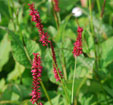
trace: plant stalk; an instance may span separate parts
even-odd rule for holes
[[[40,83],[42,87],[47,98],[50,104],[51,105],[53,105],[50,98],[44,85],[42,81],[40,81]]]
[[[55,66],[57,72],[60,79],[60,81],[63,87],[65,95],[66,95],[67,102],[69,103],[69,99],[65,86],[59,73],[58,68],[56,64],[56,60],[55,62],[52,55],[53,55],[54,46],[52,49],[52,42],[50,42],[51,50],[50,54],[51,54],[52,59],[53,63]]]
[[[76,56],[75,59],[75,64],[73,77],[72,90],[72,92],[71,103],[74,104],[74,86],[75,80],[76,68]]]
[[[106,0],[104,0],[104,1],[101,13],[101,18],[103,18],[104,10],[106,2]]]
[[[96,0],[98,10],[99,14],[99,16],[101,16],[101,12],[100,1],[98,0]]]
[[[92,10],[91,0],[89,0],[89,5],[90,17],[90,23],[93,39],[94,37],[94,43],[96,38],[94,31],[93,21]],[[98,71],[98,61],[97,48],[95,44],[94,46],[95,58],[96,58],[95,63],[95,67]]]

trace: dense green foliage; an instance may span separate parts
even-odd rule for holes
[[[103,17],[100,16],[102,11],[104,0],[89,0],[92,4],[92,10],[89,9],[90,5],[89,5],[84,9],[81,5],[80,0],[59,0],[61,23],[58,29],[57,28],[54,17],[52,7],[50,0],[0,0],[0,105],[33,105],[30,101],[30,94],[32,90],[32,83],[31,66],[30,62],[33,58],[32,53],[37,52],[41,54],[43,68],[42,79],[43,82],[52,101],[53,105],[66,105],[66,100],[64,92],[62,87],[58,81],[57,83],[54,77],[53,72],[52,60],[50,52],[50,48],[47,48],[41,45],[39,41],[39,37],[37,29],[34,24],[31,20],[29,13],[29,8],[27,4],[34,2],[35,6],[39,11],[42,22],[44,26],[45,31],[50,35],[50,39],[53,41],[55,48],[57,61],[59,67],[62,72],[66,68],[67,76],[67,80],[64,81],[69,99],[71,101],[71,96],[73,76],[75,65],[75,61],[74,57],[72,53],[75,40],[77,35],[77,24],[74,16],[71,15],[72,9],[77,6],[81,8],[83,12],[81,16],[77,18],[80,26],[84,28],[83,35],[83,54],[77,57],[76,71],[74,92],[74,96],[76,96],[75,101],[77,100],[77,105],[113,105],[113,0],[106,0]],[[43,89],[41,89],[42,95],[41,101],[46,105],[50,105],[44,93]],[[97,1],[99,1],[99,5],[97,5]]]

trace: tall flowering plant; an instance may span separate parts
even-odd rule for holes
[[[112,93],[113,85],[113,45],[113,12],[109,9],[113,9],[113,0],[80,0],[77,2],[79,0],[33,0],[34,2],[33,4],[31,0],[0,0],[0,105],[43,105],[107,105],[113,105],[113,91]],[[28,1],[31,4],[25,5]],[[76,5],[74,8],[74,3]],[[34,24],[32,26],[31,22]],[[37,6],[37,9],[34,7]]]
[[[32,4],[28,4],[30,7],[29,6],[30,10],[30,14],[32,17],[32,22],[33,20],[36,24],[36,26],[38,29],[40,37],[40,41],[41,41],[43,46],[48,46],[49,43],[51,47],[52,56],[53,60],[53,65],[54,73],[56,80],[56,81],[60,80],[60,76],[59,78],[60,75],[62,79],[62,74],[60,70],[58,68],[58,72],[57,70],[57,66],[55,53],[54,48],[51,41],[49,41],[48,37],[49,37],[46,31],[46,34],[43,29],[43,26],[40,19],[39,12],[34,9],[34,5]],[[60,74],[59,76],[57,75]]]
[[[53,44],[51,43],[53,42],[48,39],[49,37],[49,36],[47,32],[44,32],[43,25],[41,22],[40,16],[38,11],[34,9],[34,4],[28,4],[29,6],[30,12],[31,18],[32,16],[32,21],[36,23],[36,26],[38,29],[40,40],[40,41],[42,44],[42,45],[47,47],[47,49],[50,45],[51,51],[51,55],[53,63],[53,70],[54,76],[57,82],[59,81],[62,85],[67,99],[66,99],[68,104],[70,103],[69,100],[68,93],[67,95],[66,87],[63,81],[63,75],[61,71],[58,67],[57,60],[56,61],[56,56]],[[32,104],[36,103],[38,105],[42,105],[42,103],[40,101],[40,95],[41,95],[40,91],[39,87],[40,89],[40,82],[41,84],[41,85],[44,89],[46,95],[48,99],[48,100],[50,103],[52,105],[52,103],[44,86],[44,85],[41,80],[42,67],[41,64],[41,59],[38,53],[33,53],[34,57],[32,66],[32,70],[31,70],[33,78],[33,89],[31,94],[32,98],[31,97]],[[77,32],[78,34],[77,39],[74,44],[73,52],[71,53],[73,53],[75,57],[81,55],[83,51],[82,50],[82,33],[83,29],[80,27],[78,27]],[[58,4],[58,0],[53,0],[54,4],[54,10],[57,12],[59,12],[60,8],[59,10]],[[73,81],[72,92],[72,104],[73,102],[74,95],[73,97],[74,82]],[[74,75],[75,77],[75,73],[74,71]],[[74,81],[74,78],[73,79]]]

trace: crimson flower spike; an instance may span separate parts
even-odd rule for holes
[[[53,63],[53,72],[54,72],[54,75],[56,79],[56,81],[60,81],[61,78],[63,78],[62,72],[59,69],[57,65],[56,56],[55,54],[54,48],[52,44],[52,42],[50,42],[51,50],[52,50],[52,57],[53,57],[53,61],[55,62]],[[59,76],[61,76],[59,77]],[[60,77],[62,77],[60,78]]]
[[[54,8],[55,11],[58,12],[60,11],[59,5],[59,1],[57,0],[53,0]]]
[[[48,39],[49,35],[48,37],[47,32],[45,34],[43,27],[43,25],[42,25],[39,13],[36,9],[35,11],[34,4],[28,4],[29,5],[30,13],[31,17],[32,15],[32,22],[33,20],[36,24],[36,28],[37,26],[40,38],[40,42],[44,45],[42,46],[47,46],[50,41]]]
[[[31,100],[32,104],[36,103],[38,105],[43,105],[41,104],[43,103],[39,102],[41,93],[40,94],[40,89],[38,88],[40,88],[41,74],[42,72],[41,59],[38,53],[33,53],[34,57],[32,66],[32,70],[31,70],[33,78],[33,85],[32,90],[33,88],[31,95],[32,96]]]
[[[77,30],[78,34],[77,39],[75,43],[74,44],[74,48],[72,53],[73,53],[75,57],[78,56],[83,53],[82,48],[82,36],[83,28],[79,27],[78,28]]]

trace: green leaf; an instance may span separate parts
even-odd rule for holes
[[[0,0],[0,11],[1,19],[0,24],[3,25],[7,26],[10,18],[9,17],[8,4],[8,0]]]
[[[49,31],[50,35],[54,37],[57,33],[57,31],[53,26],[49,26],[48,29],[48,33]]]
[[[18,77],[21,77],[22,73],[23,73],[25,68],[23,68],[25,67],[16,62],[16,64],[14,69],[10,74],[9,72],[7,80],[9,81],[13,80],[17,80]]]
[[[108,94],[113,98],[113,89],[112,89],[107,86],[105,86],[103,87]]]
[[[110,38],[101,44],[101,47],[100,47],[102,51],[102,55],[101,56],[102,58],[101,63],[102,61],[102,66],[105,67],[110,64],[113,60],[113,37]]]
[[[82,96],[79,97],[79,101],[81,104],[82,105],[91,105],[91,102],[94,96],[92,95],[88,97],[86,97],[81,94],[80,95]]]
[[[112,36],[113,33],[112,28],[110,25],[103,23],[101,20],[97,19],[94,15],[93,20],[93,21],[95,28],[96,35],[97,33],[99,38],[100,37],[102,36],[106,38],[106,37],[111,36]]]
[[[3,77],[0,81],[0,93],[4,91],[5,90],[7,86],[5,84],[5,79]]]
[[[61,12],[66,12],[72,9],[73,5],[74,7],[75,5],[78,0],[59,0],[59,4],[61,9],[62,7]]]
[[[12,95],[12,85],[8,85],[7,89],[3,92],[1,99],[2,100],[10,100]]]
[[[68,15],[67,15],[65,19],[61,22],[60,27],[57,34],[54,39],[55,39],[55,41],[59,42],[59,41],[64,39],[64,34],[66,26],[67,25],[69,20],[72,15],[70,14]]]
[[[30,64],[33,58],[33,53],[41,52],[40,51],[39,46],[35,41],[25,38],[24,41],[25,46],[24,44],[23,46],[23,43],[19,38],[18,36],[11,32],[10,34],[11,46],[12,47],[13,55],[16,61],[28,68],[32,67],[31,66],[31,64]]]
[[[32,74],[30,69],[25,69],[24,73],[22,75],[22,82],[24,85],[25,86],[31,86],[32,84]]]
[[[32,88],[30,87],[25,87],[24,85],[20,85],[19,83],[19,85],[15,84],[11,87],[13,88],[13,92],[14,92],[19,95],[21,100],[25,99],[26,97],[30,96],[30,94],[32,90]],[[32,83],[31,82],[31,84],[32,84]]]
[[[18,100],[20,96],[17,94],[13,92],[11,98],[12,101],[14,101]]]
[[[79,77],[85,77],[87,74],[88,78],[91,78],[92,77],[91,73],[92,75],[93,71],[94,59],[92,58],[87,58],[83,56],[79,56],[77,59],[77,65],[76,76]],[[89,75],[88,76],[88,74],[89,74]]]
[[[22,79],[22,83],[27,86],[31,86],[32,84],[32,78],[27,76],[28,77],[23,77]]]
[[[66,29],[65,32],[65,36],[73,40],[77,39],[76,38],[76,36],[74,32],[70,29]]]
[[[51,100],[54,105],[59,105],[59,101],[60,95],[57,96]],[[49,104],[51,103],[47,102],[43,105],[51,105]]]
[[[9,58],[10,48],[10,42],[8,40],[8,36],[6,34],[0,44],[0,70],[1,72],[2,68],[6,62],[7,62]]]

